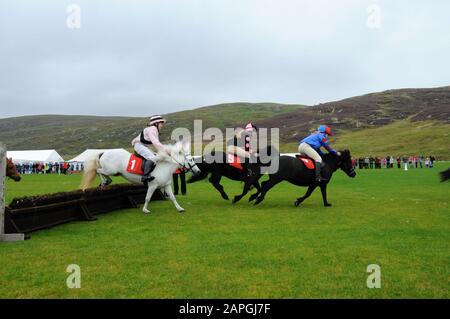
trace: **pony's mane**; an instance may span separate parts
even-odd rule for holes
[[[341,153],[342,158],[347,159],[347,158],[351,158],[350,151],[347,149],[343,150],[338,151]]]
[[[170,150],[171,153],[179,153],[180,151],[185,149],[183,142],[179,141],[174,144],[168,144],[164,145],[166,149]],[[156,156],[156,160],[166,161],[170,161],[173,159],[164,151],[158,151],[157,155]]]
[[[347,149],[343,150],[339,150],[339,151],[341,154],[341,158],[344,159],[349,159],[351,158],[350,151]],[[323,156],[326,158],[334,158],[338,156],[336,154],[328,153]]]

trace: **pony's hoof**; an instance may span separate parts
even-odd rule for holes
[[[147,209],[144,209],[142,210],[144,214],[148,214],[151,212]]]
[[[257,195],[253,194],[255,195],[251,195],[249,198],[249,202],[250,202],[254,201],[257,197]]]
[[[222,195],[222,198],[225,200],[229,200],[229,197],[226,195]]]
[[[301,201],[297,200],[294,202],[295,207],[298,207],[301,203]]]
[[[323,206],[327,207],[331,207],[333,205],[329,203],[327,203]]]
[[[241,199],[239,198],[237,196],[233,198],[235,199],[232,200],[232,204],[238,203],[237,202]]]
[[[186,212],[185,211],[185,209],[183,208],[177,211],[180,213]]]
[[[262,199],[261,198],[257,198],[257,199],[254,204],[254,205],[258,205],[261,201],[262,203]]]

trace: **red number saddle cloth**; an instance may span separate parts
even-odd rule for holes
[[[296,158],[300,160],[305,164],[306,168],[314,170],[315,169],[315,165],[314,161],[310,158],[301,156],[302,155],[296,155]]]
[[[227,160],[228,164],[240,170],[243,170],[243,165],[242,167],[241,162],[239,158],[239,157],[233,154],[227,154]]]
[[[141,157],[134,155],[136,154],[131,154],[131,155],[128,162],[127,168],[127,172],[134,174],[141,175],[143,175],[143,172],[142,168],[143,160]]]

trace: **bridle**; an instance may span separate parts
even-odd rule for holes
[[[341,168],[342,170],[341,164],[342,166],[343,160],[342,162],[341,156],[338,156],[339,160],[338,159],[337,167]],[[352,166],[348,173],[348,174],[353,175],[351,174],[356,174],[355,170],[354,170],[353,166]]]
[[[171,157],[174,162],[175,162],[182,168],[187,172],[192,171],[193,167],[194,166],[190,164],[187,158],[186,154],[183,153],[183,156],[185,160],[184,163],[181,163],[177,161],[177,160],[172,157]],[[187,162],[188,166],[185,165]]]

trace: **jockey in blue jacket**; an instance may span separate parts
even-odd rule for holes
[[[298,148],[299,154],[307,156],[311,158],[315,161],[315,178],[317,183],[323,181],[323,178],[321,177],[322,155],[321,147],[324,147],[330,153],[338,154],[330,145],[329,146],[328,137],[332,135],[330,127],[324,125],[320,125],[317,131],[300,141],[300,144]]]

